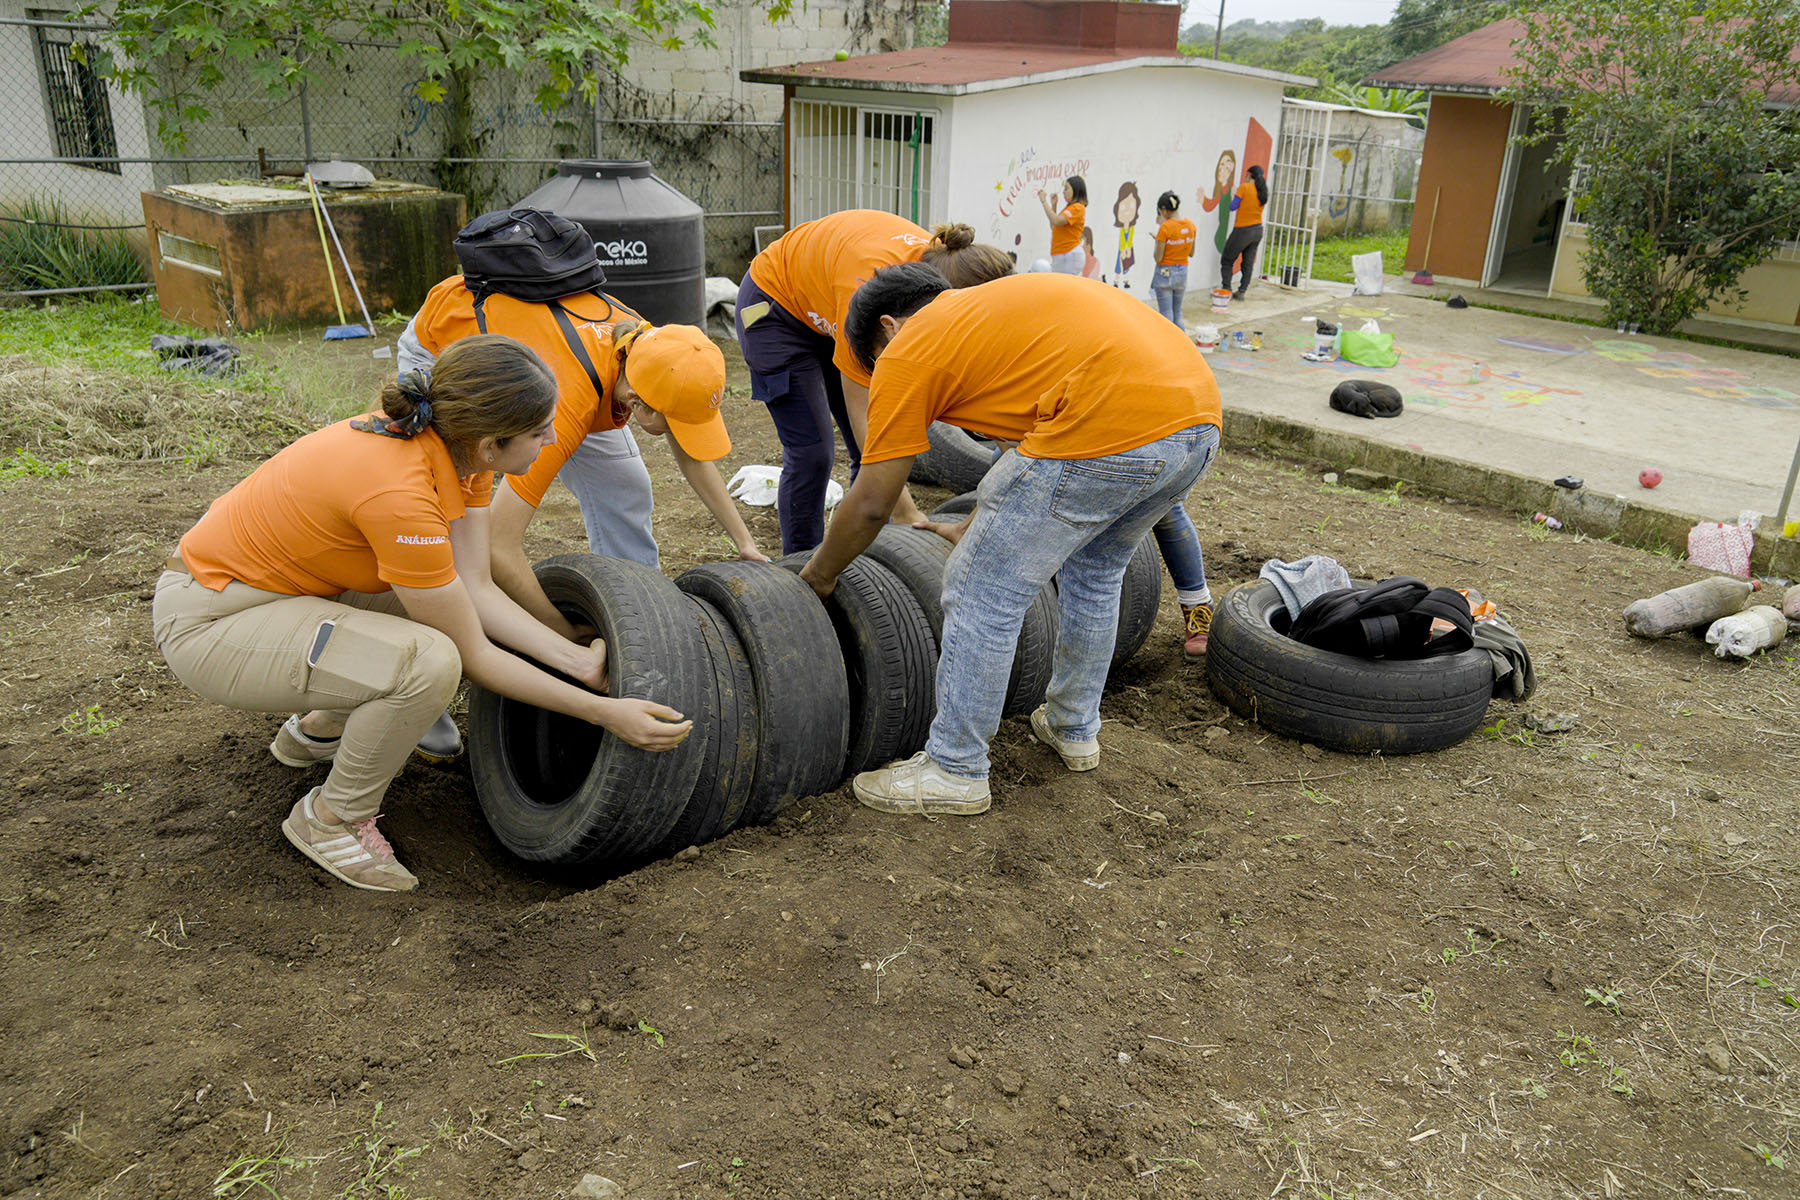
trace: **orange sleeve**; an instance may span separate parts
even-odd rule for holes
[[[919,454],[930,449],[927,427],[944,406],[941,402],[954,381],[949,372],[902,359],[878,363],[879,375],[873,379],[870,389],[867,435],[862,451],[862,463],[887,461]]]
[[[446,517],[431,496],[415,490],[385,490],[366,498],[350,515],[376,558],[378,577],[389,585],[418,588],[439,587],[457,579]]]
[[[465,508],[488,507],[492,501],[494,485],[494,471],[484,471],[460,480],[462,496]]]
[[[413,329],[422,346],[435,356],[441,355],[446,347],[460,339],[478,334],[480,330],[474,317],[473,297],[464,284],[463,276],[457,275],[444,280],[434,286],[415,317]]]

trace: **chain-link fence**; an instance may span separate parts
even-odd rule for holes
[[[0,18],[0,76],[23,82],[0,97],[0,296],[28,296],[149,287],[141,193],[177,184],[292,176],[308,163],[337,158],[362,164],[378,175],[464,194],[471,214],[523,199],[569,158],[645,158],[663,179],[705,211],[707,270],[736,278],[755,252],[754,227],[780,222],[783,142],[780,122],[746,120],[740,104],[701,95],[662,94],[651,102],[618,79],[594,106],[575,104],[547,113],[534,102],[539,81],[529,72],[493,72],[461,103],[427,103],[416,95],[417,70],[388,43],[347,42],[341,61],[314,83],[277,96],[242,75],[207,93],[208,120],[190,125],[180,153],[171,153],[157,136],[159,114],[141,97],[107,85],[78,47],[94,44],[95,27],[35,16]]]

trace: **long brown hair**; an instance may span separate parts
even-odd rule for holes
[[[460,339],[446,348],[429,372],[410,371],[384,385],[379,399],[383,411],[392,420],[403,423],[415,420],[423,403],[429,403],[428,427],[436,430],[460,466],[472,457],[474,448],[483,438],[493,437],[499,445],[542,426],[553,414],[557,396],[556,378],[536,352],[522,343],[502,335],[486,334]]]
[[[995,246],[975,243],[975,231],[967,224],[946,224],[934,227],[932,242],[918,260],[935,269],[957,288],[969,287],[1013,274],[1015,265],[1007,253]]]

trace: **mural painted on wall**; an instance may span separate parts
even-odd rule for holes
[[[1090,199],[1088,221],[1083,230],[1084,275],[1121,288],[1148,290],[1153,254],[1139,254],[1136,242],[1145,188],[1195,196],[1204,214],[1217,213],[1216,249],[1221,251],[1233,224],[1231,199],[1240,181],[1239,171],[1255,164],[1269,171],[1274,142],[1265,125],[1251,117],[1245,121],[1242,144],[1219,148],[1219,142],[1190,128],[1171,131],[1167,142],[1125,164],[1115,173],[1104,157],[1083,154],[1068,146],[1045,150],[1035,145],[1018,148],[993,180],[994,203],[986,222],[986,239],[1014,253],[1023,271],[1048,255],[1050,228],[1032,201],[1040,188],[1054,197],[1067,177],[1078,174],[1085,179]],[[1110,206],[1115,241],[1101,254],[1094,230],[1097,223],[1104,238],[1105,219],[1096,220],[1108,195],[1115,197]],[[1173,167],[1173,179],[1150,179],[1142,168],[1147,161],[1160,170]],[[1210,178],[1196,179],[1193,166],[1212,163]],[[981,227],[979,216],[956,213],[949,216]],[[1192,217],[1201,228],[1207,223],[1199,212]],[[1195,254],[1196,263],[1205,261],[1205,254]]]
[[[1118,230],[1118,252],[1115,260],[1114,279],[1116,286],[1130,289],[1130,273],[1136,262],[1134,242],[1136,225],[1141,205],[1141,199],[1136,182],[1125,182],[1120,185],[1118,195],[1112,207],[1114,225]]]

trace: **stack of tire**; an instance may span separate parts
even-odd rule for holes
[[[776,564],[733,562],[697,566],[673,581],[643,565],[580,553],[547,559],[536,570],[548,597],[574,621],[594,626],[609,645],[609,695],[661,702],[695,719],[693,734],[672,751],[649,753],[585,722],[473,688],[468,719],[471,770],[481,810],[500,843],[520,858],[596,875],[617,873],[745,826],[769,822],[797,798],[832,791],[850,776],[922,750],[936,709],[935,672],[944,617],[941,599],[950,543],[934,533],[891,524],[841,573],[834,595],[823,605],[797,573],[809,556],[793,555]],[[1003,712],[1026,715],[1043,701],[1054,657],[1058,613],[1054,581],[1029,608],[1020,632]],[[1160,600],[1161,570],[1152,539],[1145,539],[1126,574],[1114,667],[1135,655],[1153,625]],[[933,516],[970,511],[973,497],[958,497]]]

